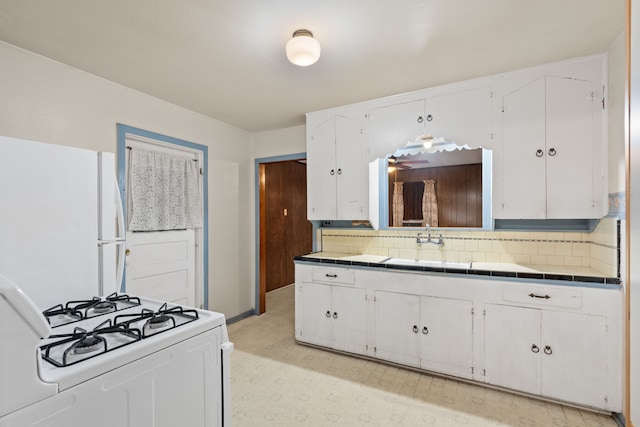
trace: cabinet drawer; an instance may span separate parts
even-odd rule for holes
[[[354,270],[347,269],[341,268],[319,267],[313,267],[312,270],[312,279],[314,282],[331,283],[351,284],[352,286],[355,282],[355,274]]]
[[[556,307],[581,308],[582,304],[582,296],[580,290],[568,288],[545,288],[521,286],[507,285],[502,288],[502,295],[504,301]]]

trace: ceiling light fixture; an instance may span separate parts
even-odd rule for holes
[[[319,59],[321,51],[320,43],[315,39],[310,31],[305,29],[299,29],[294,32],[292,38],[286,43],[286,54],[289,61],[298,66],[308,66],[314,64]]]

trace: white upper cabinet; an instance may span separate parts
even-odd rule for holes
[[[308,220],[368,220],[368,166],[365,130],[362,121],[341,116],[335,116],[312,128],[307,137],[307,184]]]
[[[394,153],[397,149],[406,145],[408,141],[413,141],[419,136],[425,134],[425,99],[418,100],[376,108],[368,112],[369,126],[369,144],[371,149],[372,161],[376,158],[383,158],[390,153]]]
[[[605,111],[606,55],[594,55],[466,81],[307,114],[308,184],[308,219],[369,220],[368,163],[395,152],[425,134],[474,148],[481,147],[492,150],[491,195],[492,217],[500,219],[587,219],[605,217],[608,208],[607,179],[607,120]]]
[[[441,137],[448,141],[454,142],[459,145],[468,145],[472,147],[489,147],[491,143],[492,132],[491,125],[492,92],[490,88],[479,88],[470,90],[459,91],[428,97],[426,101],[425,114],[425,133],[437,138]]]
[[[576,219],[601,218],[606,215],[606,194],[605,181],[606,153],[604,149],[606,142],[602,134],[602,95],[597,93],[600,83],[585,79],[543,75],[502,96],[502,143],[499,149],[501,160],[497,181],[503,190],[494,192],[494,214],[495,218],[520,219]]]

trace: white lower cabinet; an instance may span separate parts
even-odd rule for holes
[[[296,263],[296,305],[295,334],[298,341],[370,357],[423,370],[477,381],[532,395],[612,412],[622,412],[622,289],[556,285],[540,281],[494,280],[470,276],[420,273],[322,264]]]
[[[296,334],[301,341],[332,348],[337,350],[361,354],[366,354],[366,291],[362,289],[343,286],[303,282],[299,292],[302,297],[302,321],[300,334]]]
[[[472,359],[473,305],[471,301],[381,291],[377,291],[374,298],[375,314],[374,353],[377,358],[428,370],[468,378],[472,377]]]
[[[609,403],[607,377],[618,373],[607,371],[607,346],[614,344],[607,341],[607,318],[602,316],[487,303],[485,307],[484,343],[485,353],[485,382],[533,394],[594,407],[607,408]]]

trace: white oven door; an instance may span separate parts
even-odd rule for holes
[[[173,427],[177,426],[210,427],[223,425],[222,351],[225,334],[222,326],[208,331],[98,377],[80,384],[21,410],[0,418],[0,427],[34,426],[65,427],[83,425],[106,427]]]

